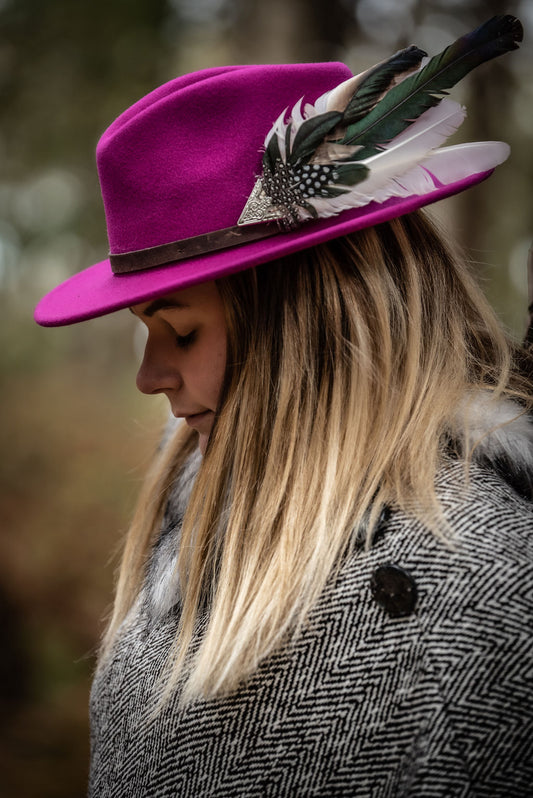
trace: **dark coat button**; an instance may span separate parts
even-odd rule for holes
[[[417,598],[417,592],[415,580],[408,572],[395,564],[390,563],[378,567],[373,573],[371,579],[371,589],[372,595],[376,602],[392,617],[402,617],[411,614],[414,610]]]

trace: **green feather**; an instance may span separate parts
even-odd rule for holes
[[[368,114],[385,93],[389,90],[393,81],[419,67],[422,59],[427,53],[413,45],[398,52],[386,61],[374,67],[362,80],[344,111],[343,122],[348,125],[356,122]]]
[[[369,168],[361,163],[354,163],[341,166],[336,166],[335,171],[337,175],[335,182],[344,185],[352,186],[364,180],[368,176]]]
[[[429,108],[438,104],[447,91],[474,68],[484,62],[518,47],[517,42],[521,41],[523,32],[520,22],[514,17],[508,15],[494,17],[472,32],[462,37],[428,62],[424,68],[392,88],[368,115],[350,127],[339,143],[376,146],[386,144],[408,127],[416,118]]]
[[[287,160],[288,163],[296,164],[299,161],[306,161],[312,156],[317,148],[323,141],[326,135],[332,131],[339,123],[343,118],[343,114],[337,111],[333,111],[317,115],[305,121],[299,128],[294,140],[291,153]]]
[[[263,156],[263,166],[272,173],[274,173],[276,168],[276,162],[281,160],[281,153],[279,147],[277,136],[274,134],[270,140]]]

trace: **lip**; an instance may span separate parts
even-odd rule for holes
[[[212,419],[213,415],[212,411],[208,410],[200,413],[188,415],[184,416],[184,420],[190,427],[202,432],[209,433],[212,423]]]

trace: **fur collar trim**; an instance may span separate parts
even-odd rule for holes
[[[173,489],[170,494],[163,521],[161,534],[152,552],[145,585],[141,599],[151,617],[160,617],[168,612],[174,606],[179,595],[179,583],[177,569],[177,557],[179,538],[179,532],[198,470],[201,462],[201,454],[197,449],[188,459]]]
[[[522,495],[533,500],[533,419],[517,403],[509,399],[495,398],[488,392],[479,392],[468,396],[460,404],[455,418],[452,437],[459,454],[485,467],[492,467]]]

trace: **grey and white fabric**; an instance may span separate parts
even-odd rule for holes
[[[384,515],[371,549],[358,548],[327,587],[301,635],[263,663],[253,677],[229,697],[181,706],[177,694],[155,719],[150,714],[159,690],[158,679],[176,629],[180,603],[171,577],[176,535],[194,469],[188,474],[168,507],[165,529],[154,552],[146,587],[119,634],[112,656],[97,668],[91,696],[92,748],[90,798],[178,797],[359,796],[366,798],[472,796],[524,798],[533,794],[533,505],[524,488],[533,479],[530,440],[520,455],[503,439],[493,452],[483,451],[466,484],[462,461],[453,460],[438,474],[438,492],[455,535],[452,549],[412,518],[396,510]],[[518,474],[518,490],[508,482]]]

